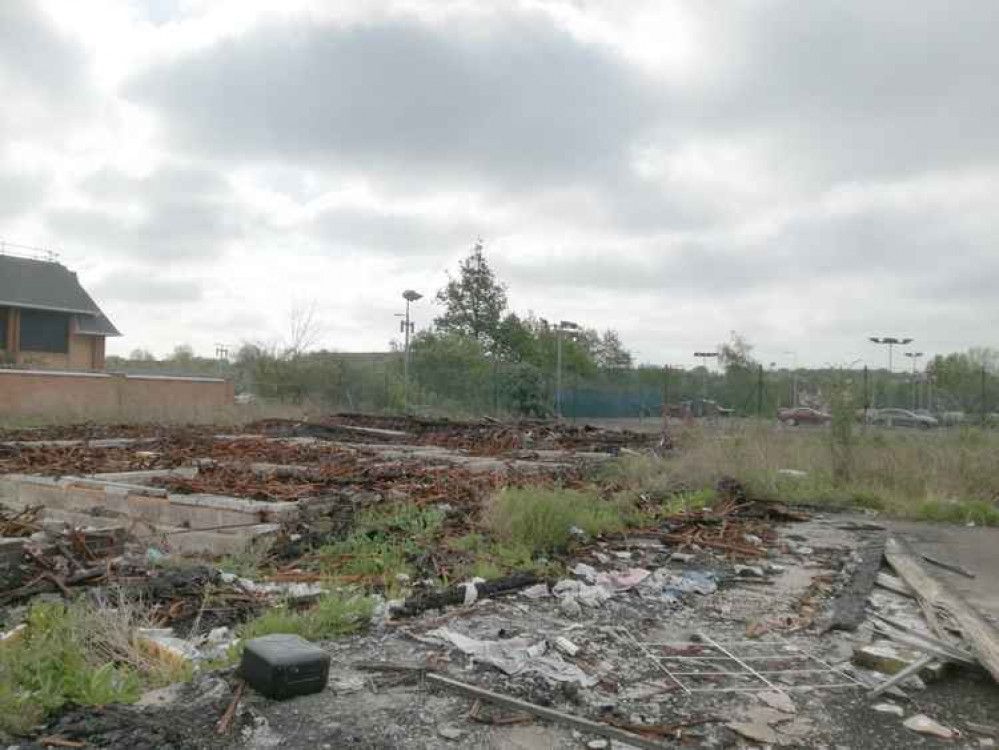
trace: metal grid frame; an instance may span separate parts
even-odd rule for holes
[[[852,676],[814,655],[781,638],[762,641],[747,640],[733,641],[718,641],[703,633],[696,634],[699,640],[678,642],[642,642],[625,628],[618,628],[623,640],[639,651],[686,694],[734,692],[750,693],[771,691],[784,693],[804,690],[862,688],[868,687]]]

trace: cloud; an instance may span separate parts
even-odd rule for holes
[[[151,276],[147,271],[122,269],[108,274],[93,286],[92,290],[96,298],[112,302],[139,303],[146,305],[155,305],[199,302],[203,297],[203,284],[199,280],[166,278],[158,276]]]
[[[3,105],[0,109],[0,135],[7,139],[15,137],[35,136],[65,127],[67,118],[78,117],[88,108],[89,77],[88,62],[83,46],[77,41],[60,34],[43,14],[38,3],[27,0],[6,0],[0,4],[0,89],[4,92]]]
[[[187,261],[200,262],[217,258],[225,251],[227,243],[240,239],[253,219],[247,208],[238,204],[226,181],[213,171],[204,168],[173,165],[164,167],[144,177],[132,177],[120,172],[105,170],[89,175],[78,187],[90,201],[92,207],[52,209],[44,217],[50,230],[55,236],[72,237],[79,252],[117,255],[159,264]]]
[[[512,12],[460,18],[435,26],[404,15],[379,23],[350,25],[286,23],[261,28],[138,75],[127,90],[131,99],[161,113],[175,144],[235,160],[284,160],[373,173],[398,181],[551,184],[620,168],[630,145],[656,116],[654,89],[639,73],[600,47],[584,44],[557,26],[546,15]]]

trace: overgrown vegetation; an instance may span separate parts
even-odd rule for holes
[[[872,429],[857,433],[851,424],[849,437],[822,430],[789,430],[758,423],[732,423],[720,429],[686,428],[678,433],[679,451],[669,458],[627,457],[604,469],[602,482],[664,497],[671,494],[711,488],[723,476],[732,476],[743,482],[754,495],[801,503],[810,503],[878,511],[899,518],[999,526],[999,464],[994,460],[999,450],[999,435],[975,428],[930,432],[885,431]],[[836,462],[848,460],[847,473],[837,475]]]
[[[370,620],[376,601],[356,591],[334,591],[322,596],[315,605],[303,610],[294,610],[287,606],[274,608],[241,626],[238,631],[242,641],[261,636],[280,633],[298,635],[309,640],[323,640],[355,632],[363,627]]]
[[[509,545],[523,549],[532,554],[565,552],[573,535],[572,529],[579,529],[589,535],[622,530],[625,526],[623,506],[603,499],[594,491],[541,488],[517,489],[508,488],[501,491],[491,499],[485,514],[486,525],[495,538]]]
[[[115,702],[133,702],[138,698],[142,683],[139,670],[134,664],[103,660],[102,650],[92,648],[91,639],[95,637],[90,618],[95,614],[82,607],[45,603],[32,606],[26,620],[27,627],[20,633],[0,645],[0,729],[16,734],[25,733],[51,713],[70,703],[82,705],[103,705]]]

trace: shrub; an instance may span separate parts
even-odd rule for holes
[[[493,535],[504,544],[522,548],[531,554],[565,551],[571,539],[571,527],[577,527],[590,534],[623,530],[624,526],[622,510],[619,505],[600,498],[595,492],[547,488],[511,489],[507,488],[493,497],[486,512],[486,523]]]

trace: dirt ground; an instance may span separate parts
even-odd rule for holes
[[[683,746],[725,748],[766,746],[743,738],[727,724],[761,714],[773,720],[774,746],[794,748],[928,748],[979,747],[979,737],[967,725],[995,723],[999,689],[982,671],[960,670],[924,687],[905,685],[903,698],[888,697],[907,717],[920,712],[962,733],[962,740],[948,741],[914,733],[902,726],[903,717],[876,712],[862,686],[786,690],[792,704],[781,713],[764,704],[759,692],[723,692],[725,677],[713,684],[719,691],[685,694],[634,643],[693,642],[702,634],[720,643],[746,642],[747,623],[771,625],[757,643],[780,642],[864,681],[874,677],[848,666],[854,642],[865,640],[865,632],[815,634],[829,601],[815,592],[815,580],[836,580],[853,550],[870,543],[873,532],[847,529],[850,517],[823,514],[806,523],[785,524],[779,530],[782,551],[766,560],[773,572],[756,581],[735,575],[734,565],[704,549],[687,562],[670,561],[670,548],[632,540],[604,544],[584,561],[600,571],[635,568],[716,574],[719,589],[711,594],[684,593],[677,603],[642,594],[640,588],[618,593],[601,606],[567,614],[557,597],[531,598],[522,593],[405,620],[385,620],[364,633],[323,644],[333,661],[329,687],[318,694],[277,703],[249,691],[240,705],[236,729],[230,737],[218,738],[211,728],[229,700],[229,684],[218,680],[165,692],[166,704],[108,709],[101,722],[93,713],[63,717],[51,727],[53,734],[87,739],[87,747],[204,749],[236,747],[311,750],[315,748],[479,748],[491,750],[565,750],[600,745],[598,737],[538,719],[504,726],[479,723],[512,718],[509,709],[483,707],[479,722],[469,717],[472,701],[429,684],[420,676],[366,669],[373,662],[423,666],[463,682],[591,719],[641,725],[668,725],[696,719],[706,722],[683,730]],[[578,655],[563,659],[600,680],[589,687],[554,682],[536,673],[506,674],[435,639],[433,632],[443,627],[477,639],[501,642],[520,637],[551,643],[561,635],[580,648]],[[964,565],[984,571],[999,562],[999,547],[978,529],[913,526],[903,532],[927,551],[932,543]],[[995,603],[999,582],[982,575],[973,582],[979,601]],[[915,604],[880,590],[885,607],[915,615]],[[812,605],[816,611],[812,628],[793,626]],[[80,726],[99,727],[88,736]],[[667,740],[662,747],[682,746]]]
[[[859,551],[878,547],[887,531],[905,536],[918,551],[974,571],[974,579],[931,568],[985,614],[999,620],[999,580],[988,573],[999,568],[999,530],[902,523],[872,524],[867,517],[809,511],[800,520],[797,512],[741,501],[759,514],[741,518],[724,510],[703,520],[695,535],[685,526],[696,511],[655,530],[606,535],[581,541],[564,577],[536,589],[402,618],[384,600],[371,626],[359,634],[321,644],[333,659],[329,686],[320,693],[277,703],[248,689],[239,704],[231,732],[219,736],[215,725],[231,702],[238,677],[233,668],[147,694],[138,706],[65,711],[33,742],[7,743],[22,750],[45,747],[44,734],[64,747],[194,750],[214,748],[480,748],[492,750],[568,750],[572,748],[627,747],[559,723],[528,717],[447,691],[426,676],[436,674],[578,717],[658,735],[661,747],[918,748],[988,747],[989,736],[977,734],[974,725],[996,725],[999,687],[983,670],[952,668],[935,681],[907,680],[900,693],[871,700],[866,692],[884,678],[852,664],[855,647],[872,642],[870,620],[854,632],[824,632],[834,598],[855,571]],[[529,430],[481,435],[494,428],[430,424],[419,435],[424,444],[464,448],[463,462],[512,461],[527,450],[534,457],[599,441],[610,451],[621,443],[614,436]],[[478,483],[462,480],[466,468],[438,468],[451,479],[442,484],[418,461],[385,458],[393,443],[367,463],[344,464],[369,493],[373,480],[406,478],[409,495],[426,504],[447,502],[451,516],[465,514],[479,495]],[[202,456],[332,464],[329,450],[293,443],[230,444],[199,433],[182,439],[158,435],[156,461],[173,466]],[[96,468],[133,462],[135,449],[73,445],[11,450],[3,459],[13,467],[58,474],[84,459]],[[875,611],[913,623],[921,617],[915,601],[877,588],[869,600]],[[907,730],[902,721],[920,712],[959,734],[947,741]],[[599,426],[656,433],[661,423],[650,419],[606,422]],[[332,450],[333,458],[370,449],[355,445]],[[372,421],[365,428],[390,432],[399,425]],[[342,433],[343,425],[332,423],[307,430]],[[873,710],[877,703],[891,703],[893,714]],[[284,485],[268,480],[264,489],[272,493]]]

